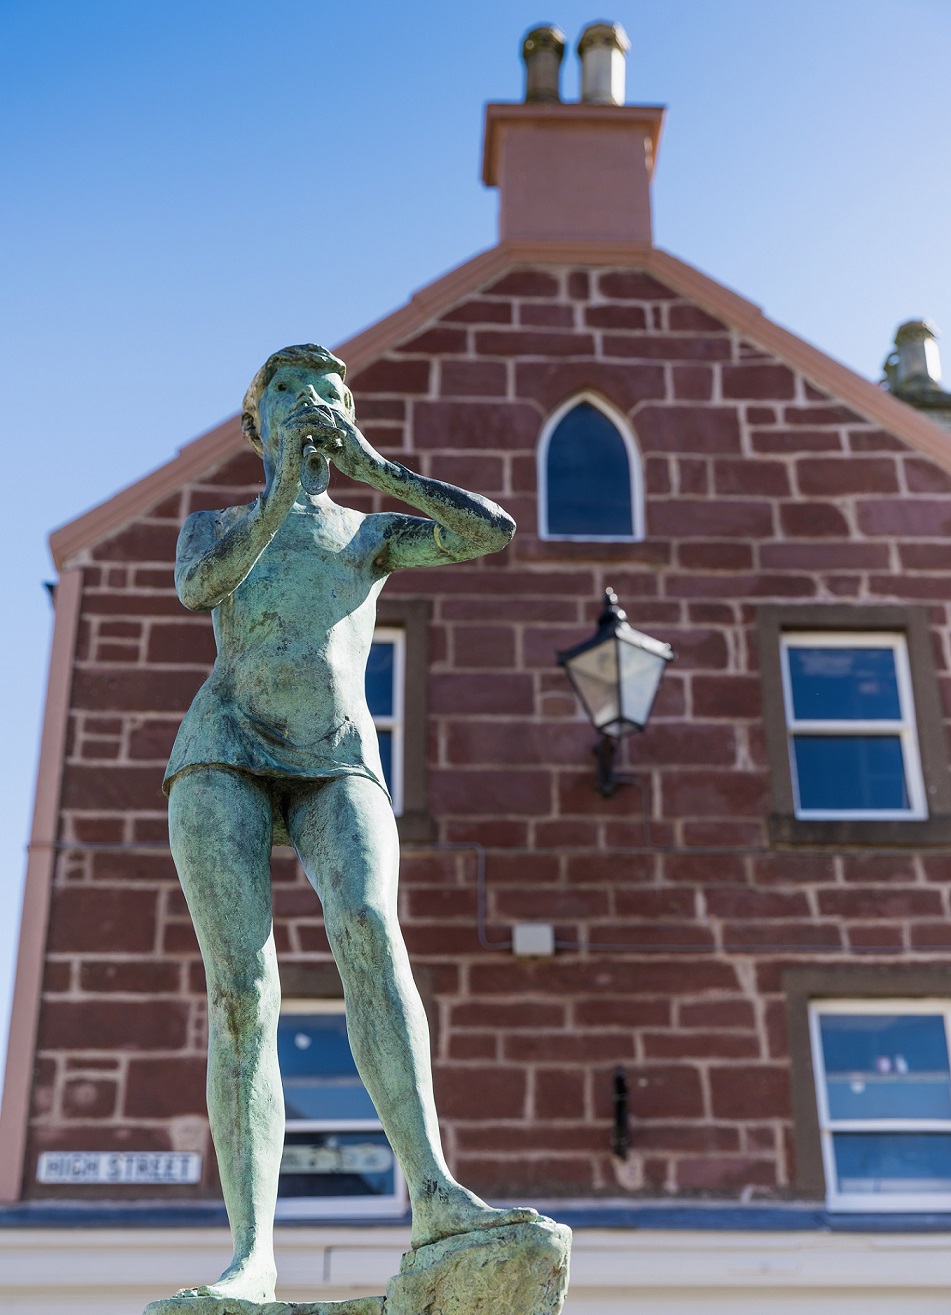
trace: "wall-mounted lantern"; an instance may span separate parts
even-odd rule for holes
[[[558,655],[559,665],[563,666],[599,738],[597,749],[599,785],[602,795],[611,797],[619,784],[612,767],[617,744],[624,735],[645,728],[667,664],[675,655],[670,645],[633,629],[618,604],[617,596],[611,588],[605,591],[604,607],[599,617],[595,635]]]

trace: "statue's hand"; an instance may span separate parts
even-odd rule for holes
[[[325,452],[332,463],[344,474],[359,481],[376,484],[380,475],[391,469],[390,464],[376,451],[358,428],[341,412],[334,408],[333,419],[336,427],[334,431],[326,435],[322,444],[318,442],[317,446]]]
[[[282,519],[290,509],[300,492],[301,463],[304,445],[309,434],[314,428],[313,423],[305,424],[302,412],[300,408],[290,414],[278,428],[278,445],[277,458],[271,470],[265,491],[265,501],[268,507]]]

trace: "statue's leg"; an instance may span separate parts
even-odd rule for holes
[[[169,804],[170,845],[201,948],[207,978],[209,1017],[207,1098],[210,1123],[234,1245],[234,1260],[215,1283],[189,1292],[262,1301],[274,1300],[273,1220],[284,1133],[284,1109],[276,1042],[280,992],[272,926],[270,858],[272,831],[271,804],[266,790],[252,778],[222,769],[201,768],[180,776],[172,787]]]
[[[418,1246],[445,1236],[536,1217],[533,1210],[495,1211],[453,1179],[443,1155],[434,1101],[428,1025],[397,920],[398,835],[391,807],[380,787],[363,777],[343,777],[298,795],[288,809],[289,832],[305,870],[321,897],[327,933],[344,986],[348,1031],[355,1061],[407,1180],[413,1211],[413,1245]]]

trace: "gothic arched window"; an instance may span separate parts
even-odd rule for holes
[[[635,541],[643,538],[643,507],[640,456],[634,439],[622,417],[597,396],[585,392],[571,399],[550,417],[542,433],[538,449],[539,535],[546,539]]]

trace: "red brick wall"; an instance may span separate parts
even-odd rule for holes
[[[951,705],[946,636],[951,478],[651,278],[633,271],[514,269],[352,379],[364,432],[389,456],[497,498],[520,522],[509,551],[481,562],[394,577],[390,593],[431,598],[430,799],[440,842],[486,847],[488,938],[505,943],[513,920],[553,921],[559,940],[586,946],[530,963],[478,943],[475,851],[406,847],[401,909],[410,952],[432,988],[439,1104],[450,1155],[462,1178],[490,1194],[787,1191],[793,1176],[789,1084],[779,969],[789,962],[850,961],[867,945],[894,947],[884,962],[943,953],[951,941],[949,859],[925,854],[763,852],[769,806],[754,620],[761,601],[914,601],[928,605],[945,705]],[[88,555],[73,694],[27,1173],[28,1193],[41,1148],[175,1147],[206,1152],[206,1193],[215,1189],[203,1115],[204,997],[197,947],[167,852],[161,774],[178,721],[214,656],[210,622],[180,607],[170,581],[177,526],[189,510],[249,500],[257,490],[259,463],[247,452],[156,508]],[[644,457],[648,538],[636,546],[540,542],[536,534],[535,445],[546,415],[580,388],[594,389],[630,418]],[[651,816],[647,838],[638,790],[605,801],[593,789],[592,737],[553,657],[590,630],[604,586],[615,587],[632,620],[677,649],[649,729],[630,752]],[[327,958],[317,902],[288,857],[275,859],[276,936],[285,963]],[[635,1140],[626,1165],[610,1156],[611,1072],[621,1063],[629,1074]],[[349,500],[369,510],[380,502],[362,487]],[[711,855],[690,848],[730,845],[747,852]],[[644,952],[596,948],[640,944]]]

